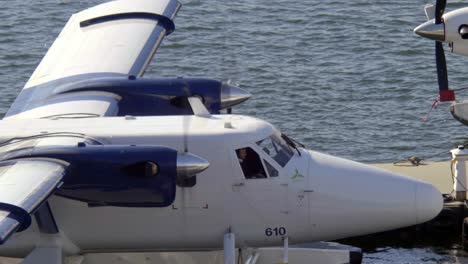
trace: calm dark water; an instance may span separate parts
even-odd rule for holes
[[[448,159],[448,149],[468,141],[467,128],[451,118],[447,105],[442,104],[425,123],[420,118],[427,113],[437,94],[433,42],[415,36],[412,31],[414,27],[425,21],[423,6],[431,1],[415,0],[375,1],[361,0],[348,1],[340,0],[300,0],[294,1],[274,0],[227,1],[223,0],[186,0],[176,20],[176,32],[165,39],[146,76],[184,76],[207,77],[230,81],[251,92],[255,97],[234,112],[252,115],[268,120],[285,132],[313,149],[363,162],[389,162],[402,160],[414,155],[433,160]],[[1,2],[0,15],[0,77],[1,81],[0,114],[4,114],[72,13],[106,1],[96,0],[10,0]],[[394,245],[386,247],[384,241],[381,247],[366,255],[365,263],[468,263],[456,246],[401,248]],[[466,64],[468,59],[447,53],[451,88],[467,86]],[[449,9],[462,7],[468,3],[449,1]]]

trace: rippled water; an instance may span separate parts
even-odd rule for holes
[[[385,162],[401,160],[413,155],[435,160],[448,158],[448,150],[468,140],[466,127],[453,120],[446,105],[442,104],[426,123],[420,118],[427,113],[437,94],[433,42],[414,36],[412,29],[426,20],[422,7],[430,1],[336,0],[323,1],[313,0],[300,0],[294,1],[274,0],[227,1],[223,0],[186,0],[176,20],[176,32],[165,39],[146,76],[199,76],[228,80],[253,93],[254,97],[234,112],[252,115],[268,120],[284,131],[313,149],[364,162]],[[4,114],[72,13],[106,1],[90,0],[40,0],[32,1],[10,0],[1,2],[0,15],[0,77],[1,81],[0,113]],[[401,256],[401,263],[453,263],[455,258],[462,258],[459,252],[429,248],[403,249],[389,247],[366,256],[366,263],[390,263]],[[449,68],[449,80],[453,88],[468,85],[468,76],[465,71],[468,59],[447,53]],[[449,9],[461,7],[468,3],[449,1]]]

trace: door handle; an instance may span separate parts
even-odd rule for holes
[[[232,185],[234,186],[232,187],[241,187],[245,185],[244,183],[236,183]]]
[[[315,191],[311,189],[307,189],[302,191],[305,193],[312,193]]]

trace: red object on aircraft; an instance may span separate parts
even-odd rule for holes
[[[453,90],[442,90],[439,92],[440,100],[441,102],[454,101],[455,99],[455,94]]]

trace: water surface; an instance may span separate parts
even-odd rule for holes
[[[437,95],[433,42],[413,35],[413,28],[426,20],[422,7],[430,1],[336,0],[325,1],[311,0],[258,0],[240,1],[210,0],[185,0],[176,20],[176,31],[164,40],[146,76],[179,76],[208,77],[230,81],[251,92],[255,96],[233,112],[251,115],[270,121],[283,131],[315,150],[364,162],[391,162],[403,160],[413,155],[432,160],[449,159],[448,150],[468,140],[467,128],[454,120],[449,113],[447,104],[442,104],[425,123],[420,118],[426,114]],[[106,1],[94,0],[8,0],[0,9],[0,77],[1,81],[0,114],[4,114],[72,13]],[[365,263],[458,263],[466,261],[456,242],[438,248],[425,245],[420,247],[402,248],[397,245],[385,246],[385,241],[366,256]],[[450,87],[468,86],[466,67],[468,59],[447,53]],[[449,1],[449,9],[463,7],[466,3]]]

